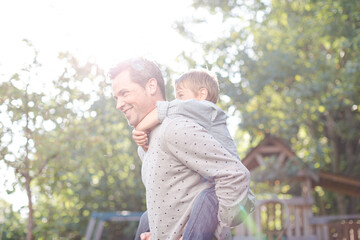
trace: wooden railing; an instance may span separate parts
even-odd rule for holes
[[[270,240],[275,239],[282,239],[283,237],[287,239],[316,239],[314,234],[308,221],[311,216],[311,208],[313,203],[310,201],[305,201],[304,198],[294,198],[286,200],[275,199],[258,201],[256,206],[256,210],[252,213],[244,223],[235,228],[235,234],[234,239],[263,239],[265,238]]]
[[[356,215],[348,215],[328,216],[314,217],[310,218],[309,222],[314,228],[317,235],[317,239],[331,240],[344,239],[355,240],[360,239],[360,214]]]
[[[274,199],[270,200],[258,201],[255,211],[247,218],[245,222],[234,229],[234,240],[249,240],[262,239],[273,240],[277,239],[298,240],[327,240],[344,239],[355,240],[360,239],[360,215],[350,215],[332,216],[316,217],[312,216],[312,201],[306,200],[300,197],[287,200]]]

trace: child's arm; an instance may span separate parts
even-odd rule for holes
[[[132,134],[133,139],[137,145],[142,147],[144,151],[147,151],[148,147],[148,145],[147,130],[152,128],[156,126],[159,122],[157,115],[157,110],[156,108],[148,114],[136,127],[133,131]]]
[[[159,124],[158,116],[158,112],[156,107],[155,109],[145,116],[145,118],[137,125],[135,129],[138,131],[145,131],[154,127]]]

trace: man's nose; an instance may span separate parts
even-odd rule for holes
[[[120,98],[118,98],[116,102],[116,109],[121,110],[122,110],[123,106],[125,105],[123,100]]]

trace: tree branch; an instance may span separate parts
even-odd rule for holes
[[[38,172],[36,172],[38,173],[34,175],[34,179],[35,178],[41,174],[45,167],[48,163],[49,161],[55,158],[60,154],[58,153],[56,153],[46,159],[42,164]]]

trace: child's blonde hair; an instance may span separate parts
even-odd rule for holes
[[[218,100],[219,88],[218,80],[215,74],[213,74],[207,70],[203,69],[199,69],[201,70],[191,70],[188,72],[184,74],[178,79],[175,82],[175,86],[176,88],[181,87],[185,87],[189,89],[195,94],[202,88],[203,88],[207,89],[208,93],[206,100],[210,101],[216,104],[217,100]]]

